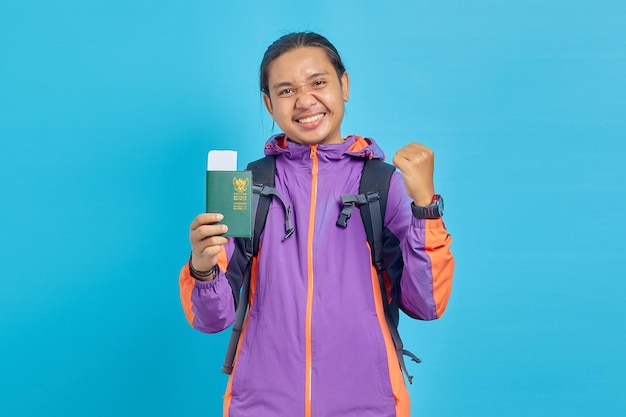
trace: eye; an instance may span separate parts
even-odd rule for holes
[[[324,86],[326,83],[326,81],[322,80],[317,80],[313,82],[313,87],[318,88]]]
[[[280,90],[278,93],[279,96],[287,96],[291,95],[295,93],[295,89],[289,88],[285,88],[287,89]]]

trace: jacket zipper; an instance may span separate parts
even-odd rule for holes
[[[306,376],[305,389],[305,417],[311,417],[312,378],[312,315],[313,293],[313,238],[318,179],[318,168],[317,145],[312,145],[310,151],[310,157],[312,160],[312,175],[311,198],[309,217],[309,226],[307,242],[307,272],[308,276],[307,295],[305,342],[305,355],[306,367],[305,372]]]

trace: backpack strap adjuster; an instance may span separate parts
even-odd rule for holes
[[[262,197],[270,198],[274,197],[278,198],[283,208],[285,215],[285,235],[282,240],[283,242],[293,234],[295,230],[291,222],[292,206],[291,204],[286,204],[285,201],[279,192],[273,187],[265,185],[253,185],[252,192],[258,194]]]
[[[364,194],[345,194],[341,195],[341,199],[343,206],[342,210],[336,223],[338,227],[347,228],[347,221],[350,217],[355,207],[368,204],[379,200],[381,198],[377,192],[371,192],[371,191]]]

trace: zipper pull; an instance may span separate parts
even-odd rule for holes
[[[311,145],[310,148],[310,157],[313,161],[312,168],[312,174],[317,176],[318,172],[317,153],[317,146],[319,145],[315,144],[317,145]]]

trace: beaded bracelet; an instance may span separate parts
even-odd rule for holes
[[[213,278],[218,275],[219,268],[217,264],[216,264],[207,271],[198,271],[193,268],[192,261],[192,256],[191,253],[188,261],[189,269],[191,276],[197,279]]]

